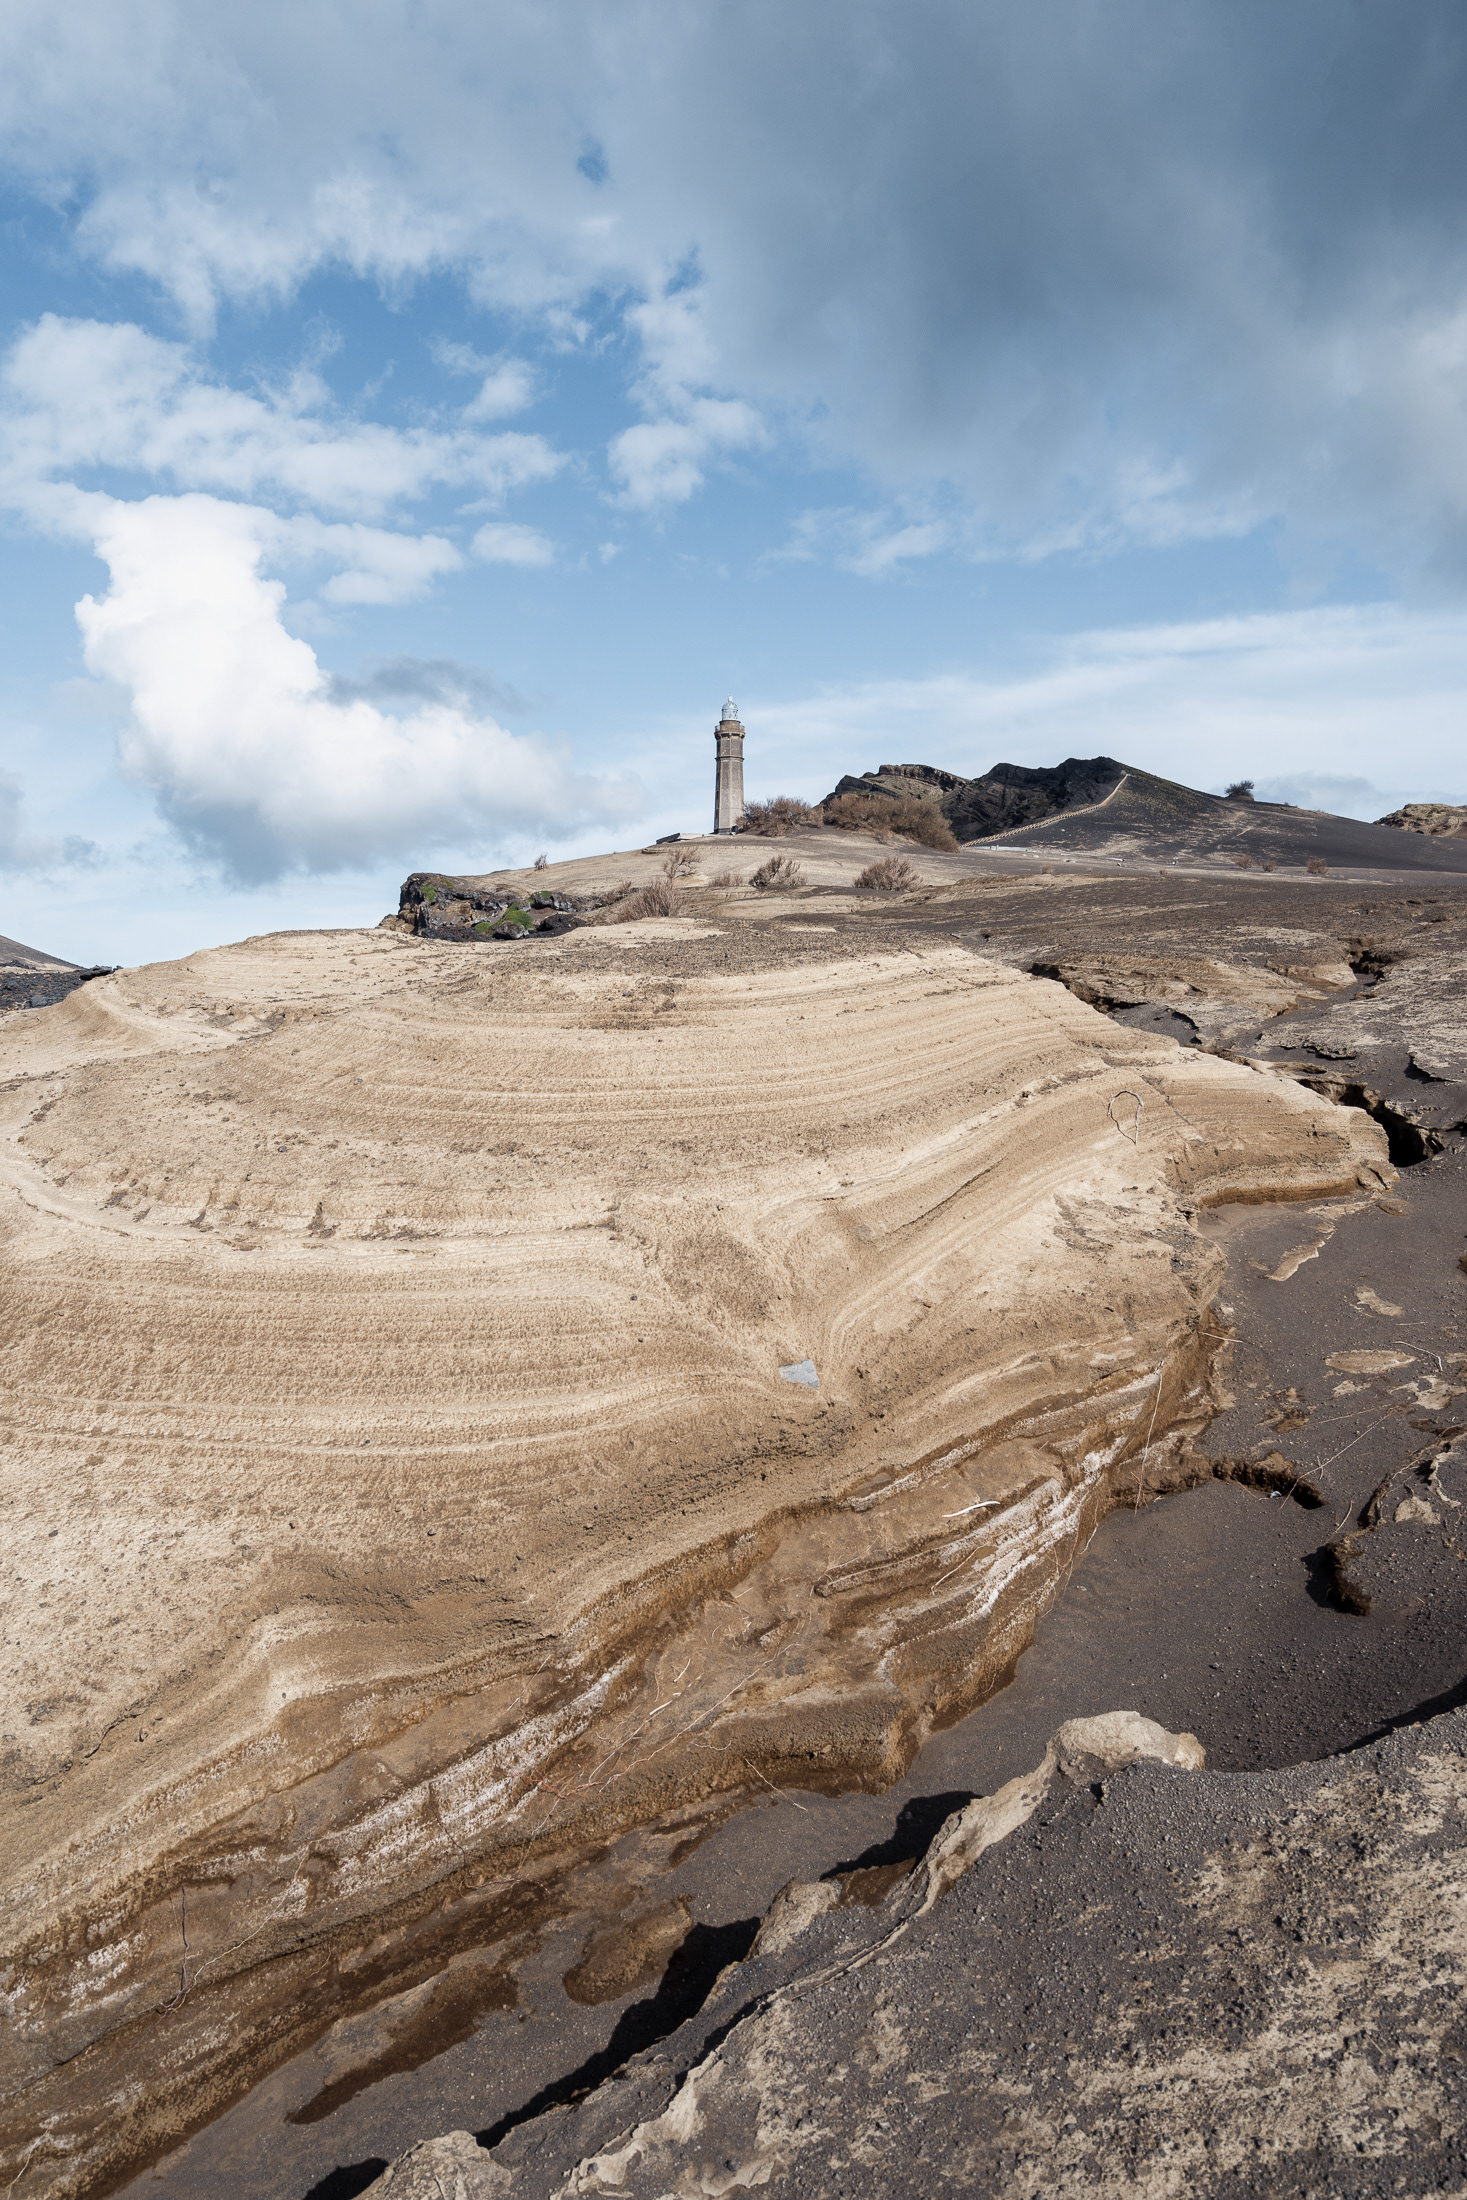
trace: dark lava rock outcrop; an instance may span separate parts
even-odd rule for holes
[[[553,937],[575,929],[583,911],[601,906],[598,900],[574,899],[546,890],[530,891],[432,873],[415,873],[402,884],[398,913],[383,920],[384,927],[442,941],[465,943],[489,939],[512,940],[537,935]]]
[[[1467,837],[1467,806],[1432,803],[1407,804],[1377,821],[1381,825],[1432,837]]]
[[[1089,806],[1112,794],[1125,775],[1125,767],[1102,756],[1091,760],[1068,759],[1056,767],[1025,767],[1002,762],[975,779],[919,764],[882,765],[877,772],[843,776],[825,802],[850,794],[895,800],[925,799],[935,802],[959,839],[970,839],[1039,822],[1073,808]]]
[[[110,974],[111,966],[80,967],[0,935],[0,1016],[9,1011],[46,1008],[66,998],[73,990],[93,978]]]

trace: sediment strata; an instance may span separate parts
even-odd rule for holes
[[[5,1767],[7,2154],[35,2191],[97,2191],[336,2019],[440,1968],[446,1945],[525,1946],[557,1901],[557,1872],[617,1828],[751,1780],[884,1786],[928,1730],[996,1685],[1094,1522],[1205,1415],[1219,1260],[1191,1225],[1203,1204],[1317,1196],[1390,1176],[1378,1127],[1289,1083],[1118,1027],[1070,995],[947,944],[894,947],[876,929],[805,938],[724,922],[575,933],[520,955],[381,934],[285,935],[105,979],[7,1033],[3,1101],[7,1626]],[[818,1389],[780,1375],[809,1358]]]

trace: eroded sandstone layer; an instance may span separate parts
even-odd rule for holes
[[[282,935],[103,980],[6,1030],[0,1189],[3,1244],[5,1634],[6,2154],[34,2191],[99,2191],[348,2011],[428,1976],[463,1945],[523,1948],[556,1905],[557,1869],[613,1829],[750,1781],[884,1786],[935,1722],[978,1702],[1010,1667],[1080,1544],[1163,1444],[1204,1419],[1218,1259],[1191,1225],[1202,1204],[1317,1196],[1390,1175],[1378,1126],[1288,1082],[1117,1026],[1066,991],[938,941],[894,947],[876,928],[803,935],[730,919],[575,933],[530,949],[455,948],[392,934]],[[780,1374],[810,1360],[818,1388]]]

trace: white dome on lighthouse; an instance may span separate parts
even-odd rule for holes
[[[737,707],[731,695],[723,707],[721,723],[736,723],[738,719]]]

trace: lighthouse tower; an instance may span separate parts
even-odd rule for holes
[[[743,773],[743,747],[745,730],[739,720],[734,699],[728,698],[715,731],[716,757],[716,776],[714,834],[732,833],[744,818]]]

